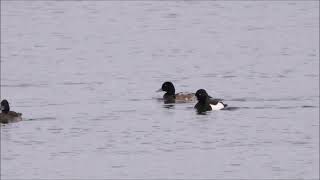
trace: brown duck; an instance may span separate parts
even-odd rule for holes
[[[173,103],[178,102],[182,103],[187,102],[192,102],[196,101],[196,98],[194,93],[175,93],[175,88],[173,84],[173,83],[168,81],[163,83],[162,86],[157,92],[165,91],[166,92],[163,96],[163,99],[165,103]]]

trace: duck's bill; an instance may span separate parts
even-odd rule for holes
[[[155,92],[162,92],[163,91],[161,87],[160,89],[159,89]]]

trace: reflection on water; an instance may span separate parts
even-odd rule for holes
[[[249,2],[179,1],[175,2],[163,1],[119,1],[36,1],[31,3],[22,1],[3,1],[1,5],[1,98],[9,99],[13,110],[23,113],[24,121],[1,125],[1,178],[6,179],[58,179],[88,179],[159,178],[248,179],[299,178],[310,179],[319,177],[319,50],[318,1],[302,2]],[[187,103],[165,104],[161,99],[161,95],[154,92],[165,81],[172,81],[178,90],[192,92],[204,87],[213,98],[222,98],[230,106],[224,111],[214,111],[199,115],[194,108],[195,102]]]
[[[162,106],[165,108],[170,109],[174,109],[174,104],[168,104],[164,103],[166,104]]]

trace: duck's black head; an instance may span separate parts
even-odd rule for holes
[[[166,94],[170,95],[174,95],[175,94],[175,90],[174,86],[172,82],[164,82],[162,85],[161,89],[159,89],[159,91],[163,91],[168,92]]]
[[[8,113],[10,111],[10,107],[8,101],[6,100],[2,100],[1,103],[1,111],[4,113]]]
[[[198,102],[195,106],[195,107],[197,110],[199,114],[203,113],[207,111],[211,111],[212,110],[212,106],[211,108],[209,101],[209,97],[210,97],[204,89],[200,89],[196,92],[195,96],[197,97]]]
[[[196,96],[198,101],[201,102],[205,102],[209,97],[207,93],[204,89],[201,89],[197,90],[197,91],[195,95]]]

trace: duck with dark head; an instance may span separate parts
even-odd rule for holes
[[[193,93],[175,93],[175,88],[172,82],[168,81],[162,84],[162,87],[156,92],[160,92],[162,91],[167,92],[163,95],[163,99],[165,103],[173,103],[180,102],[178,103],[194,102],[195,100],[195,94]]]
[[[208,111],[216,110],[220,110],[228,106],[226,105],[228,104],[224,104],[221,99],[214,99],[210,97],[204,89],[200,89],[196,92],[195,96],[197,97],[198,102],[195,106],[195,110],[196,108],[199,113],[200,113]]]
[[[22,120],[21,116],[23,115],[21,113],[13,112],[15,111],[10,111],[9,101],[5,100],[5,99],[1,101],[1,105],[0,107],[1,111],[0,116],[0,123],[6,123],[20,121]]]

